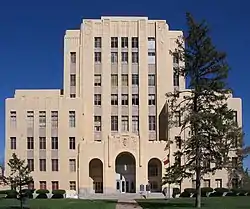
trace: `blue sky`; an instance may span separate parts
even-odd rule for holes
[[[114,1],[108,0],[103,1],[61,0],[46,0],[40,1],[26,0],[1,1],[0,10],[0,88],[0,158],[2,159],[4,155],[4,139],[5,135],[4,120],[4,104],[5,98],[13,96],[15,89],[49,88],[56,88],[57,89],[62,87],[63,64],[63,37],[66,29],[78,29],[83,18],[100,18],[100,16],[122,15],[147,16],[151,19],[166,19],[171,29],[185,29],[185,12],[189,11],[199,20],[205,18],[209,23],[212,30],[212,35],[214,42],[219,49],[227,52],[229,63],[232,69],[230,73],[229,82],[230,86],[234,89],[234,96],[242,98],[243,104],[243,119],[246,143],[250,144],[249,132],[250,128],[250,111],[249,82],[250,72],[249,63],[250,55],[249,51],[250,43],[250,28],[249,24],[250,18],[250,2],[246,0],[235,1],[219,0],[202,1],[198,0],[180,0],[176,1],[156,0],[155,1],[139,0]],[[250,167],[250,160],[245,163]]]

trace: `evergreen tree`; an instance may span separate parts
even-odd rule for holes
[[[196,199],[195,203],[196,207],[201,207],[201,181],[203,176],[208,173],[213,173],[230,165],[230,161],[229,154],[233,149],[236,154],[236,150],[241,147],[242,141],[242,129],[238,125],[235,119],[235,112],[228,107],[227,100],[232,95],[232,91],[227,87],[227,80],[229,67],[226,61],[226,54],[222,52],[217,51],[209,35],[209,29],[205,21],[198,23],[194,20],[190,13],[186,13],[188,31],[185,35],[177,39],[177,49],[171,53],[175,60],[179,60],[179,65],[174,67],[174,75],[178,77],[184,77],[188,83],[187,88],[183,91],[177,89],[173,92],[167,93],[169,124],[170,129],[177,125],[181,128],[180,135],[185,137],[178,138],[178,142],[180,149],[173,153],[175,160],[166,170],[166,173],[163,179],[163,184],[180,182],[186,178],[195,178],[196,182]]]

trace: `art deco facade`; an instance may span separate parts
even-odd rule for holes
[[[64,83],[63,90],[16,90],[13,98],[6,99],[6,147],[5,157],[6,163],[14,151],[22,158],[26,159],[32,172],[35,188],[79,190],[81,194],[94,193],[114,193],[137,192],[150,182],[152,192],[161,192],[161,178],[164,171],[164,160],[169,159],[173,163],[172,153],[180,146],[172,143],[170,149],[166,149],[167,141],[179,137],[179,127],[174,128],[168,133],[165,106],[166,99],[165,94],[177,88],[184,89],[185,83],[184,78],[173,75],[173,67],[178,64],[178,60],[174,59],[168,52],[176,47],[175,40],[183,32],[170,30],[165,20],[149,20],[145,17],[103,17],[99,19],[84,19],[79,30],[67,30],[64,39]],[[204,186],[216,187],[221,186],[226,187],[227,181],[227,174],[224,170],[208,177],[203,182]],[[237,111],[237,120],[241,126],[241,100],[237,98],[229,98],[229,106]],[[192,179],[184,181],[181,188],[192,187]]]

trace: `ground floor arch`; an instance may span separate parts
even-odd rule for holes
[[[94,159],[92,159],[89,163],[89,176],[92,180],[93,184],[93,189],[95,193],[103,193],[103,164],[101,160],[96,158]]]
[[[153,158],[149,160],[148,165],[148,179],[150,186],[151,193],[152,192],[162,192],[162,162],[157,158]]]

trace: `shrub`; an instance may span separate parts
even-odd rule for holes
[[[180,194],[180,189],[178,188],[173,188],[173,192],[172,197],[175,198],[177,194]]]
[[[51,198],[54,199],[59,199],[64,198],[64,195],[62,194],[53,194]]]
[[[0,194],[8,194],[6,193],[10,190],[0,190]]]
[[[190,193],[186,191],[185,191],[181,193],[180,196],[181,197],[185,198],[186,197],[190,197]]]
[[[226,188],[216,188],[214,189],[215,191],[221,193],[228,192],[230,191]]]
[[[35,190],[33,189],[23,189],[22,192],[23,192],[25,197],[29,198],[33,198],[33,194]]]
[[[13,190],[9,190],[5,193],[7,194],[6,198],[15,198],[16,200],[17,196],[17,193],[18,195],[17,191]]]
[[[201,196],[203,197],[207,197],[209,193],[213,192],[213,189],[209,187],[204,187],[202,188],[201,189]]]
[[[40,189],[35,191],[37,192],[35,193],[40,194],[45,194],[49,193],[49,190],[45,189]]]
[[[184,192],[186,192],[190,194],[195,194],[196,193],[196,189],[192,188],[186,188],[185,187]]]
[[[35,198],[38,199],[47,199],[48,198],[46,193],[41,193]]]
[[[54,190],[53,189],[52,194],[56,195],[54,194],[59,194],[63,195],[67,192],[64,190]]]

